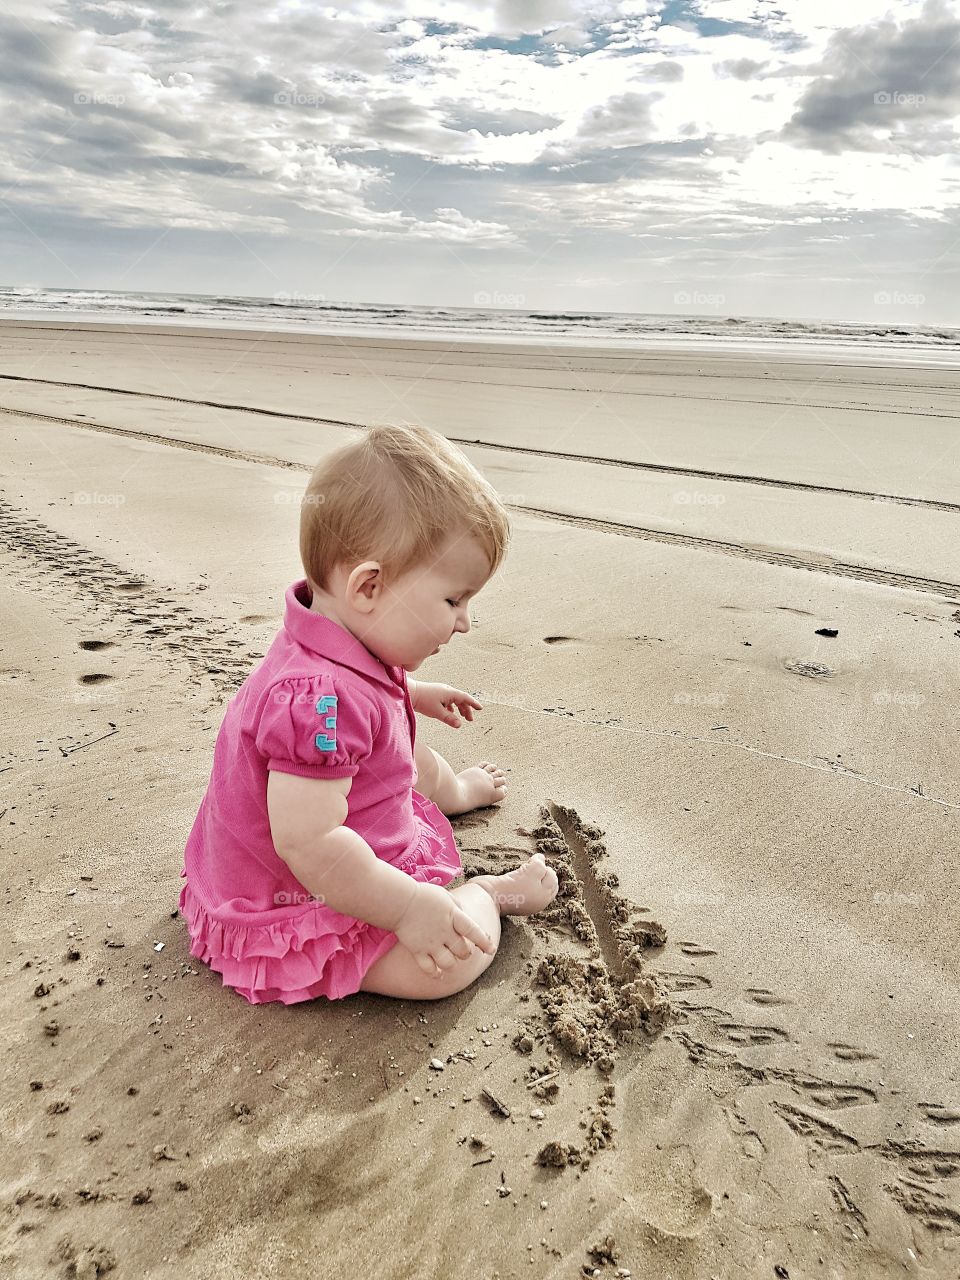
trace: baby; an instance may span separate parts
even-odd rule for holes
[[[338,999],[362,991],[415,1000],[444,997],[467,987],[487,968],[498,950],[501,914],[533,914],[556,897],[558,878],[539,853],[510,874],[477,876],[456,888],[446,888],[463,870],[448,816],[500,803],[506,795],[505,772],[486,760],[457,774],[442,756],[416,739],[416,711],[457,728],[483,707],[471,695],[446,685],[406,677],[456,635],[470,632],[468,605],[503,562],[510,531],[507,513],[494,490],[461,452],[441,435],[421,426],[378,426],[321,461],[312,474],[301,506],[300,555],[306,575],[286,590],[283,629],[228,705],[215,745],[211,777],[187,842],[179,903],[191,936],[191,952],[251,1003]]]

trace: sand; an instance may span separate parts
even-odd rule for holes
[[[439,1276],[851,1277],[956,1276],[960,1267],[960,1084],[958,1078],[957,658],[960,653],[960,478],[956,439],[960,370],[830,361],[813,353],[620,352],[9,321],[0,326],[2,684],[4,708],[0,809],[6,892],[1,1267],[12,1276]],[[378,996],[252,1008],[191,957],[176,906],[183,844],[205,786],[223,707],[280,626],[284,588],[297,577],[297,502],[311,464],[367,422],[423,420],[459,442],[513,508],[515,541],[506,565],[475,602],[473,629],[416,673],[474,691],[485,709],[458,731],[421,718],[419,733],[457,767],[492,758],[510,771],[508,801],[453,821],[467,874],[511,866],[540,847],[558,871],[562,893],[541,917],[506,921],[499,956],[476,986],[444,1002],[400,1003]]]

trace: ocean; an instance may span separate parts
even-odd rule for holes
[[[0,314],[12,319],[62,320],[146,325],[151,323],[369,337],[452,338],[474,342],[521,342],[550,346],[597,346],[620,349],[660,347],[784,348],[791,345],[861,360],[873,357],[913,363],[960,364],[960,327],[780,319],[771,317],[600,312],[561,312],[505,306],[463,308],[334,302],[317,295],[279,293],[270,298],[166,293],[52,289],[0,286]]]

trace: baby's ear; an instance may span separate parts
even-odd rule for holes
[[[373,603],[378,593],[383,591],[384,581],[381,564],[375,561],[368,561],[355,566],[348,576],[346,587],[346,593],[349,601],[361,607],[366,603]]]

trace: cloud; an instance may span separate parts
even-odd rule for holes
[[[765,61],[761,62],[745,57],[743,58],[726,60],[715,63],[714,68],[717,75],[724,76],[729,76],[742,81],[749,81],[756,80],[763,69],[769,64]]]
[[[651,81],[670,82],[676,82],[684,79],[684,69],[680,63],[667,59],[662,59],[646,68],[643,73],[643,78]]]
[[[516,243],[516,234],[505,224],[468,218],[455,208],[438,208],[434,211],[437,216],[431,222],[395,211],[379,216],[373,225],[362,227],[354,226],[338,230],[334,234],[347,237],[411,240],[441,240],[446,243],[467,245],[473,247],[488,248]]]
[[[553,129],[562,123],[563,117],[558,115],[547,115],[539,112],[517,108],[499,111],[493,108],[487,109],[472,102],[452,102],[447,105],[441,101],[438,105],[447,112],[443,124],[449,128],[463,130],[475,130],[500,136],[508,136],[520,133],[538,133]]]
[[[148,239],[140,271],[192,235],[205,237],[203,253],[237,263],[239,241],[256,245],[256,262],[267,273],[274,262],[345,263],[343,281],[360,260],[378,264],[373,286],[388,291],[409,267],[410,289],[426,288],[432,263],[437,288],[452,288],[450,252],[463,263],[539,263],[563,275],[555,289],[615,290],[618,263],[641,248],[660,271],[672,254],[743,255],[752,235],[768,244],[789,223],[797,234],[856,253],[857,218],[879,211],[872,235],[902,238],[948,221],[957,202],[958,18],[941,0],[900,0],[892,17],[881,0],[779,0],[775,7],[749,0],[475,0],[360,0],[341,10],[315,0],[226,5],[204,0],[7,0],[0,22],[4,50],[0,83],[0,235],[10,269],[52,229],[61,261],[86,261],[91,241]],[[580,249],[581,259],[568,262],[554,245]]]
[[[891,17],[832,35],[817,75],[802,94],[797,109],[783,133],[785,141],[837,154],[849,150],[897,152],[906,149],[938,155],[955,143],[956,133],[952,126],[938,127],[960,115],[960,18],[940,0],[927,0],[919,17],[898,24]]]

